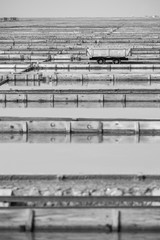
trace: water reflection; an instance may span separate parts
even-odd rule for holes
[[[40,232],[32,233],[18,233],[14,232],[14,233],[1,232],[0,235],[0,239],[3,240],[160,240],[160,235],[157,233],[130,233],[116,234],[94,233],[54,233],[49,232],[51,233],[43,232],[45,233]]]
[[[104,144],[111,144],[118,143],[125,144],[146,143],[144,144],[153,143],[160,143],[160,135],[155,136],[137,135],[112,135],[87,133],[75,134],[70,134],[42,133],[30,133],[26,134],[6,133],[1,133],[0,136],[0,143],[59,143],[76,143],[78,144],[83,143],[87,144],[87,143],[91,144],[95,144],[99,143]]]
[[[156,101],[158,102],[116,102],[0,102],[0,108],[160,108],[160,102]]]

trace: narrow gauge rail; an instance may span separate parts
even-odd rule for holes
[[[131,208],[129,207],[136,208],[159,208],[160,206],[160,196],[0,196],[0,201],[3,202],[7,202],[11,204],[6,208],[8,208],[12,209],[19,208],[17,209],[24,208],[31,208],[34,206],[34,208],[41,208],[43,205],[43,208],[98,208]],[[46,204],[48,202],[53,202],[53,205],[48,207]],[[5,209],[6,207],[0,206],[0,209]],[[32,203],[31,202],[35,205],[28,204],[28,203]]]

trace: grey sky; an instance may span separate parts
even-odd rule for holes
[[[22,17],[120,17],[137,16],[156,15],[160,15],[160,0],[0,0],[0,17],[7,17],[11,16]]]

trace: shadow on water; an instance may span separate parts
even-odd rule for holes
[[[43,232],[31,233],[15,233],[17,232],[11,233],[5,232],[1,232],[0,235],[0,239],[3,240],[158,240],[160,239],[160,235],[157,233],[130,233],[116,234],[94,233],[51,233]]]

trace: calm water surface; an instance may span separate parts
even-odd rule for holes
[[[133,137],[129,138],[124,137],[123,139],[119,137],[115,138],[105,138],[106,144],[100,144],[96,141],[92,144],[86,144],[85,142],[81,144],[66,144],[65,142],[60,144],[53,144],[49,135],[38,139],[37,136],[29,136],[28,139],[22,137],[12,138],[16,136],[2,136],[1,133],[0,138],[1,142],[0,147],[0,160],[1,174],[135,174],[142,172],[145,174],[159,174],[160,164],[159,158],[160,154],[159,140],[159,136],[148,139],[139,139],[142,144],[138,144],[137,139]],[[44,109],[9,109],[0,109],[0,116],[29,116],[36,117],[40,116],[47,117],[59,117],[88,118],[139,118],[160,119],[160,111],[158,108],[148,109],[119,108],[100,109],[77,109]],[[26,144],[26,141],[34,144]],[[92,138],[87,138],[91,142]],[[116,144],[120,142],[124,144]]]
[[[0,239],[3,240],[158,240],[160,239],[160,235],[157,233],[143,233],[137,234],[139,233],[135,233],[127,234],[129,233],[123,234],[114,234],[94,233],[46,233],[36,233],[32,234],[28,233],[2,233],[4,232],[0,233]]]

